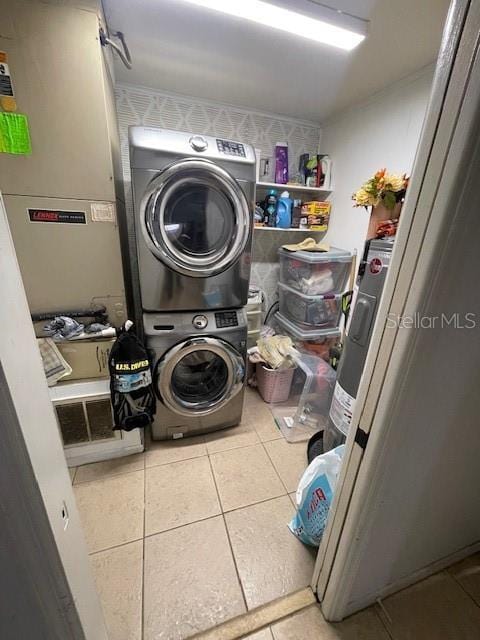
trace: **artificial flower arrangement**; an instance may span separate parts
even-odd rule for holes
[[[396,204],[404,199],[405,194],[408,184],[408,179],[406,175],[388,174],[385,168],[378,171],[368,180],[362,185],[360,189],[353,194],[354,206],[362,206],[366,208],[370,206],[374,207],[383,204],[388,210],[393,210]]]

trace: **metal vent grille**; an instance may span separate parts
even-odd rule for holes
[[[109,400],[105,399],[103,400],[97,400],[86,402],[86,408],[89,426],[92,440],[101,440],[111,438],[113,437],[112,429],[113,425],[111,405]]]
[[[66,446],[87,442],[89,441],[88,429],[82,403],[60,405],[56,407],[57,416],[64,444]]]
[[[109,399],[99,399],[95,400],[79,401],[74,403],[58,404],[55,407],[58,422],[64,445],[66,447],[112,439],[116,439],[121,438],[121,433],[112,431],[113,423],[111,405]]]

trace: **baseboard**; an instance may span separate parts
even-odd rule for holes
[[[82,452],[80,447],[65,450],[65,453],[68,467],[75,467],[83,465],[131,455],[143,452],[144,448],[143,444],[140,441],[139,443],[127,446],[108,449],[104,449],[97,451]]]
[[[480,551],[480,541],[477,542],[456,552],[438,560],[415,572],[399,579],[377,592],[369,594],[363,598],[352,602],[347,605],[347,611],[344,617],[347,617],[387,597],[437,573],[473,554]]]

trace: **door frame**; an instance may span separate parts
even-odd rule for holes
[[[0,484],[0,509],[9,516],[2,519],[1,535],[6,544],[7,558],[20,558],[24,588],[35,608],[30,617],[47,626],[34,632],[37,638],[87,640],[107,640],[107,632],[91,569],[82,527],[77,509],[61,440],[43,369],[2,197],[0,192],[0,271],[2,275],[2,303],[0,307],[0,357],[1,365],[0,386],[2,425],[0,432],[0,448],[6,455],[2,455],[1,474],[11,480]],[[1,622],[3,631],[7,623],[16,624],[11,611]],[[13,637],[17,627],[6,628],[5,637]],[[8,583],[0,591],[5,592],[12,588]],[[6,577],[2,571],[0,581]]]
[[[442,227],[451,212],[447,209],[448,195],[459,188],[459,178],[455,170],[455,158],[448,159],[466,143],[467,124],[472,116],[471,105],[480,100],[479,71],[475,78],[474,65],[479,64],[478,37],[480,22],[480,6],[467,0],[454,0],[449,10],[426,117],[390,265],[375,324],[346,445],[345,462],[340,475],[329,521],[318,553],[312,584],[327,620],[338,620],[372,603],[371,599],[353,604],[349,602],[349,588],[353,581],[357,561],[362,551],[362,544],[357,535],[361,523],[368,531],[368,510],[364,507],[372,498],[379,481],[378,471],[381,465],[382,447],[388,427],[388,415],[395,398],[402,367],[412,348],[412,332],[403,332],[388,327],[388,318],[411,314],[428,288],[428,278],[436,261]],[[434,566],[389,586],[381,596],[394,592],[458,559],[455,555]],[[359,428],[369,437],[366,448],[362,449],[355,439]],[[463,555],[468,555],[471,549],[465,549]]]

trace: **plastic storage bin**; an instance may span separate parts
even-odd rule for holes
[[[260,394],[265,402],[270,403],[276,403],[283,402],[289,398],[295,368],[281,369],[275,370],[266,368],[264,365],[259,363],[256,368],[256,374],[258,387]]]
[[[341,333],[338,327],[331,329],[305,329],[300,325],[291,322],[279,313],[275,313],[275,319],[278,331],[291,337],[295,345],[299,350],[308,352],[321,358],[328,362],[329,358],[330,348],[334,347],[339,340]]]
[[[350,252],[332,247],[329,252],[314,252],[302,251],[290,252],[282,248],[279,251],[280,273],[280,282],[306,295],[315,296],[333,293],[343,293],[348,280],[353,256]]]
[[[246,311],[248,327],[248,332],[252,334],[255,332],[259,332],[262,324],[262,295],[260,291],[252,289],[249,292],[248,301],[246,307]]]
[[[262,323],[262,314],[261,309],[257,311],[247,311],[246,316],[247,314],[248,332],[255,332],[259,331]]]
[[[254,330],[252,331],[248,331],[247,334],[247,348],[249,349],[257,344],[257,341],[260,337],[260,330]]]
[[[340,321],[342,311],[341,306],[341,294],[331,294],[311,296],[302,293],[282,283],[279,283],[279,310],[282,315],[293,322],[303,324],[307,329],[312,327],[325,328],[333,328],[338,326]]]
[[[308,440],[315,433],[326,428],[329,420],[328,415],[336,378],[336,372],[321,358],[301,352],[295,359],[296,367],[290,393],[287,400],[281,404],[277,404],[271,410],[277,424],[287,440],[291,442]]]

